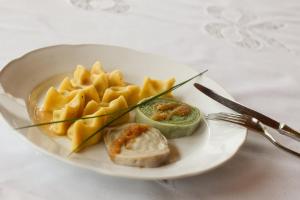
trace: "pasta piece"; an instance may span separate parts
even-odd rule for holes
[[[98,61],[96,61],[93,65],[90,72],[92,74],[100,74],[105,73],[105,72],[102,67],[101,63]]]
[[[81,85],[81,86],[76,88],[76,87],[73,86],[72,81],[75,82],[76,82],[75,79],[71,81],[69,77],[66,77],[61,83],[59,87],[58,91],[62,93],[66,91],[71,91],[78,90],[78,88],[79,88],[83,89],[87,98],[86,100],[87,102],[92,99],[98,102],[100,101],[100,99],[98,93],[98,92],[94,86],[95,85],[91,85],[87,86]],[[82,73],[86,73],[86,70],[79,67],[78,69],[77,67],[77,72],[73,73],[80,74],[81,72],[79,71],[82,71]],[[87,80],[87,75],[84,76],[86,76],[86,80],[83,81],[85,82],[89,82],[91,81]],[[83,83],[82,81],[80,84]]]
[[[102,102],[100,103],[93,101],[93,100],[89,102],[88,103],[85,107],[83,111],[83,115],[89,115],[94,113],[98,111],[100,108],[103,109],[103,114],[112,114],[110,115],[109,115],[108,119],[112,119],[113,118],[118,114],[119,114],[127,108],[128,108],[128,105],[125,98],[123,96],[119,96],[119,97],[115,99],[109,103]],[[129,115],[124,115],[126,116],[122,118],[115,123],[116,124],[121,124],[127,122],[129,119]],[[119,113],[116,111],[120,111]]]
[[[73,79],[72,80],[68,82],[68,79],[64,80],[61,86],[62,89],[67,88],[71,88],[71,86],[76,86],[82,88],[87,86],[88,85],[94,85],[97,91],[98,95],[98,96],[102,97],[104,93],[104,91],[108,88],[109,84],[108,76],[105,73],[101,66],[100,62],[96,62],[93,66],[90,72],[87,69],[80,65],[78,65],[73,75]]]
[[[140,90],[139,86],[133,85],[127,85],[129,86],[117,87],[118,86],[108,88],[105,92],[102,99],[103,102],[109,102],[121,96],[124,96],[129,106],[135,105],[139,100],[139,94]]]
[[[102,127],[103,125],[116,116],[116,114],[112,114],[114,115],[104,116],[83,120],[79,120],[72,124],[68,130],[67,135],[72,141],[72,150],[76,149],[83,141]],[[128,107],[125,98],[121,96],[111,102],[107,106],[101,107],[101,104],[97,104],[97,102],[91,102],[86,105],[90,107],[85,109],[85,112],[89,113],[93,110],[98,109],[97,111],[91,114],[83,116],[86,117],[104,115],[106,114],[115,113],[120,110],[124,109]],[[102,132],[100,132],[92,137],[83,147],[89,146],[95,144],[99,142],[101,138]],[[129,118],[129,114],[127,114],[121,118],[114,124],[118,124],[128,122]]]
[[[53,113],[53,121],[59,121],[63,120],[76,118],[81,116],[85,103],[85,96],[83,91],[81,91],[76,94],[76,95],[71,101],[64,106],[64,108],[58,110],[54,110]],[[68,128],[72,122],[70,121],[66,122],[56,123],[50,125],[50,130],[54,132],[55,134],[60,135],[65,135],[67,131]]]
[[[52,111],[63,108],[65,104],[66,104],[77,94],[74,92],[67,92],[62,94],[57,91],[54,87],[50,87],[47,92],[45,98],[44,102],[41,109],[43,111]]]
[[[100,108],[100,104],[97,102],[93,100],[92,100],[88,102],[85,107],[83,111],[83,116],[88,115],[89,115],[95,112]]]
[[[104,102],[99,103],[93,100],[92,100],[88,102],[85,107],[83,111],[83,115],[89,115],[95,112],[101,107],[106,107],[110,104],[106,103],[102,103]]]
[[[108,73],[108,75],[109,87],[116,86],[124,86],[125,84],[124,80],[123,79],[123,75],[120,70],[115,70],[110,73]]]
[[[140,93],[140,99],[143,99],[152,96],[156,95],[171,88],[174,84],[175,82],[175,78],[171,78],[171,79],[165,81],[159,80],[150,79],[149,77],[146,77],[144,80],[143,86]],[[172,97],[172,93],[171,92],[167,94],[166,93],[165,97]]]
[[[106,74],[104,73],[100,73],[102,74],[92,74],[91,77],[91,81],[92,83],[95,87],[100,97],[102,97],[104,93],[104,91],[108,88],[109,84],[108,78]]]
[[[73,74],[73,80],[72,78],[71,83],[75,86],[79,86],[86,85],[90,84],[90,73],[86,68],[81,65],[78,65],[76,68],[76,69]]]
[[[108,106],[101,107],[104,109],[104,114],[112,114],[108,116],[108,120],[110,120],[114,118],[120,114],[121,113],[125,111],[128,107],[128,105],[126,99],[125,100],[124,96],[119,96],[119,97],[110,102]],[[116,125],[126,123],[129,121],[129,113],[128,113],[122,117],[112,124],[112,125]]]
[[[68,77],[64,79],[60,85],[59,89],[57,90],[62,94],[69,94],[70,92],[74,92],[83,91],[85,95],[86,99],[86,103],[87,102],[91,100],[95,100],[96,102],[100,102],[100,98],[96,89],[94,85],[84,86],[79,89],[76,89],[76,88],[72,86],[70,79]]]
[[[85,87],[82,89],[81,89],[84,93],[85,94],[86,102],[90,102],[88,101],[93,100],[97,102],[100,102],[100,99],[96,89],[94,86],[95,85],[92,85]]]
[[[66,77],[61,83],[58,89],[59,92],[70,91],[72,91],[76,89],[72,84],[70,78],[68,77]]]
[[[94,118],[82,120],[79,120],[72,124],[69,129],[68,128],[67,134],[70,139],[72,144],[71,149],[74,150],[87,138],[92,134],[94,133],[100,128],[104,125],[107,120],[107,119],[106,115],[102,117]],[[101,140],[102,132],[99,132],[99,133],[95,135],[91,138],[89,140],[83,147],[89,146],[97,143]],[[88,115],[84,117],[86,117],[95,115],[99,115],[102,113],[101,108],[99,111],[94,113],[93,115]]]
[[[105,103],[103,102],[99,103],[93,100],[92,100],[88,102],[85,107],[83,111],[83,114],[81,115],[88,115],[92,114],[98,110],[100,109],[98,108],[104,107],[108,107],[109,105],[109,103]]]

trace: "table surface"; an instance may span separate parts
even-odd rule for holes
[[[96,43],[123,46],[166,56],[199,70],[209,68],[209,76],[219,83],[240,102],[285,122],[299,130],[300,114],[300,80],[300,1],[296,0],[283,1],[277,0],[226,0],[222,1],[178,0],[153,1],[139,0],[54,0],[50,1],[30,0],[23,1],[11,0],[0,0],[0,66],[4,66],[9,61],[31,50],[49,45],[62,44]],[[29,144],[12,134],[11,129],[1,117],[0,136],[0,199],[6,200],[87,199],[216,199],[299,199],[300,171],[300,160],[279,150],[255,132],[249,132],[247,140],[238,153],[227,163],[207,173],[193,177],[170,181],[140,181],[108,177],[71,166],[36,152]],[[300,150],[299,144],[284,139],[284,142]]]

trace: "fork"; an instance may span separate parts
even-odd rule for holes
[[[274,138],[267,130],[265,126],[257,119],[253,117],[243,114],[226,113],[220,112],[222,113],[216,113],[208,114],[205,119],[212,120],[220,120],[229,122],[241,125],[255,130],[258,131],[273,144],[277,147],[281,149],[298,157],[300,157],[300,153],[288,148],[277,141]]]

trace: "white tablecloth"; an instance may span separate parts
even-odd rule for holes
[[[240,102],[290,124],[293,128],[300,129],[300,80],[300,1],[296,0],[283,1],[277,0],[226,0],[222,1],[180,0],[97,0],[53,0],[49,1],[33,0],[0,0],[0,66],[4,66],[10,60],[36,48],[63,43],[96,43],[123,46],[167,56],[200,70],[205,68],[209,68],[209,76],[221,84]],[[300,173],[300,160],[281,151],[257,134],[250,132],[246,142],[237,154],[224,165],[205,174],[193,177],[165,182],[159,181],[142,181],[113,178],[97,174],[65,164],[37,152],[24,141],[12,134],[11,130],[1,117],[0,137],[0,200],[79,199],[120,199],[124,200],[157,199],[275,199],[299,199]]]

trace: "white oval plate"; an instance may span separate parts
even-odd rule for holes
[[[36,86],[55,75],[68,72],[72,72],[77,64],[81,64],[85,66],[91,66],[95,61],[100,60],[108,72],[117,68],[123,72],[127,81],[141,85],[144,77],[149,76],[158,79],[166,79],[175,76],[177,83],[199,73],[185,65],[176,63],[166,58],[120,47],[101,45],[59,45],[35,50],[11,62],[0,73],[1,87],[1,100],[0,111],[6,120],[12,127],[16,127],[31,123],[28,113],[28,96]],[[46,135],[38,128],[23,129],[16,132],[40,150],[49,155],[73,165],[85,168],[103,174],[114,176],[141,179],[168,179],[179,178],[199,174],[216,167],[220,165],[232,157],[244,142],[246,137],[246,129],[223,122],[205,122],[193,135],[188,137],[170,140],[170,144],[173,150],[172,160],[169,164],[156,168],[138,168],[116,165],[110,160],[102,142],[82,152],[67,158],[69,151],[69,143],[65,137],[50,137]],[[204,114],[216,112],[228,112],[228,109],[205,96],[195,89],[191,82],[175,91],[175,96],[186,102],[198,107]],[[224,89],[206,76],[202,76],[193,82],[199,82],[227,97],[232,98]]]

